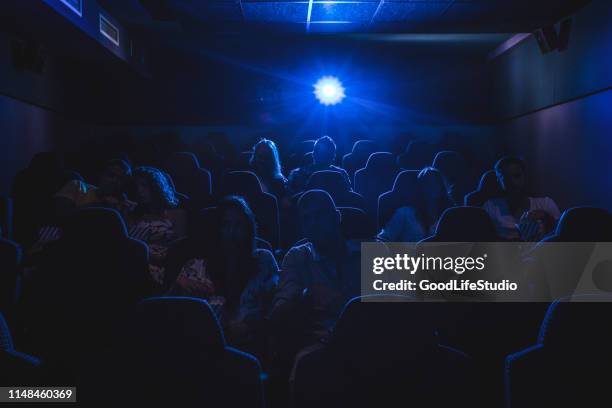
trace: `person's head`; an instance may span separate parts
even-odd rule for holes
[[[134,180],[138,203],[153,212],[159,212],[168,209],[175,208],[178,204],[178,200],[168,179],[164,173],[157,169],[152,167],[143,166],[137,168],[134,172]]]
[[[221,200],[216,209],[216,219],[218,222],[218,234],[220,246],[224,253],[232,253],[238,256],[252,253],[255,247],[256,227],[255,217],[245,200],[241,197],[235,196],[227,196]]]
[[[417,177],[417,183],[418,195],[426,207],[433,204],[442,203],[446,204],[449,200],[449,196],[444,178],[440,171],[432,167],[426,167],[420,171]]]
[[[322,190],[308,190],[300,198],[298,202],[298,210],[301,228],[304,236],[317,247],[325,247],[330,241],[334,240],[339,236],[341,216],[331,196],[326,192]]]
[[[313,161],[315,165],[320,166],[327,166],[332,165],[336,157],[336,145],[334,141],[328,136],[323,136],[316,141],[314,146],[313,155]]]
[[[524,194],[527,186],[527,178],[526,165],[523,159],[515,156],[506,156],[497,161],[494,168],[499,184],[504,192],[511,195]]]
[[[100,192],[105,195],[120,195],[125,191],[127,183],[132,174],[131,166],[124,160],[120,159],[114,159],[107,162],[99,177],[98,187]]]
[[[253,153],[250,162],[251,165],[260,176],[277,177],[282,176],[281,165],[278,150],[276,145],[272,140],[266,139],[262,139],[253,146]]]

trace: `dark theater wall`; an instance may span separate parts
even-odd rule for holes
[[[72,106],[76,105],[73,91],[74,87],[69,87],[65,77],[66,73],[61,62],[51,54],[45,52],[45,63],[42,72],[17,69],[12,56],[13,41],[20,41],[24,39],[0,34],[0,161],[2,168],[0,175],[0,195],[7,195],[10,191],[13,177],[20,170],[27,166],[32,156],[38,152],[59,148],[70,141],[88,133],[91,127],[79,120],[71,119],[79,116],[73,111]]]
[[[502,120],[496,131],[506,145],[505,149],[526,155],[532,175],[532,185],[536,194],[552,196],[563,207],[578,205],[594,205],[612,208],[612,90],[612,27],[609,23],[612,17],[612,8],[609,2],[595,1],[573,16],[573,26],[568,50],[563,52],[555,51],[542,55],[533,36],[493,62],[496,75],[495,89],[497,114]]]

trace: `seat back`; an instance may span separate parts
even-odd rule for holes
[[[480,207],[464,207],[452,207],[445,210],[440,217],[436,229],[434,236],[425,240],[431,242],[494,242],[498,240],[495,230],[495,226],[485,210]]]
[[[554,235],[557,241],[570,242],[612,242],[612,214],[607,210],[602,208],[588,207],[575,207],[565,210],[558,223]]]
[[[352,207],[337,207],[341,214],[341,228],[345,238],[358,240],[365,239],[371,239],[375,234],[375,233],[371,219],[364,210]]]
[[[393,185],[392,190],[384,193],[379,196],[378,203],[377,219],[378,221],[378,230],[382,229],[393,215],[398,208],[411,205],[414,199],[417,178],[418,174],[418,170],[404,170],[397,175]]]
[[[419,170],[427,166],[429,166],[435,153],[435,147],[430,143],[422,141],[411,141],[406,147],[405,151],[397,157],[397,166],[403,169]]]
[[[364,196],[366,204],[366,212],[376,217],[378,198],[384,192],[391,190],[393,183],[398,172],[394,157],[391,153],[385,152],[378,152],[370,155],[365,168],[358,170],[355,174],[355,180],[354,184],[356,192]]]
[[[364,168],[370,155],[377,151],[377,146],[372,140],[357,140],[354,144],[351,152],[343,156],[342,163],[342,167],[346,170],[349,177],[353,178],[356,171]]]
[[[201,206],[210,202],[212,194],[212,188],[211,175],[209,171],[200,167],[198,160],[195,154],[188,152],[174,152],[165,163],[165,170],[170,174],[175,186],[175,190],[187,195]]]
[[[261,368],[256,358],[227,346],[221,326],[209,304],[201,299],[185,297],[157,297],[147,299],[140,303],[131,316],[121,348],[121,381],[134,386],[128,387],[127,398],[136,401],[176,402],[210,406],[222,405],[263,407],[262,378]]]
[[[496,174],[494,170],[488,170],[482,175],[477,189],[465,195],[464,200],[464,204],[467,206],[481,206],[488,200],[492,198],[498,197],[502,194],[502,190],[498,182]]]

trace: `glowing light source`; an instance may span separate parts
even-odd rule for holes
[[[321,104],[328,106],[340,103],[345,96],[345,90],[338,78],[331,76],[324,76],[317,81],[314,85],[314,94]]]

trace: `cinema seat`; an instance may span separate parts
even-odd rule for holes
[[[318,189],[323,190],[329,193],[333,199],[337,207],[351,207],[365,209],[364,197],[352,190],[343,176],[340,172],[331,170],[326,170],[313,173],[308,180],[305,191],[309,190]]]
[[[398,406],[398,401],[403,401],[403,405],[436,407],[449,406],[468,406],[470,399],[476,397],[471,383],[471,365],[469,357],[460,351],[439,344],[435,334],[436,324],[436,304],[419,302],[405,296],[366,296],[352,299],[345,307],[331,336],[326,342],[300,353],[296,363],[293,396],[295,407]]]
[[[372,221],[362,209],[349,207],[337,207],[341,214],[341,229],[346,239],[363,240],[372,239],[375,234],[374,227]]]
[[[377,151],[377,144],[370,140],[359,140],[354,143],[351,152],[343,156],[342,162],[342,166],[346,171],[351,179],[353,178],[356,171],[364,168],[370,155]]]
[[[377,221],[378,225],[378,231],[384,228],[386,224],[393,215],[396,210],[402,207],[411,205],[415,199],[415,189],[418,172],[417,170],[403,170],[396,177],[392,189],[380,195],[378,199]]]
[[[209,171],[200,167],[197,157],[192,152],[174,152],[166,162],[164,168],[171,176],[177,191],[188,196],[200,208],[210,204],[213,190],[211,179],[211,175]]]
[[[495,242],[499,240],[496,235],[495,226],[485,210],[480,207],[457,206],[449,208],[444,211],[440,217],[434,235],[424,239],[420,242]]]
[[[261,365],[255,357],[228,346],[225,341],[221,326],[207,302],[200,299],[185,297],[157,297],[144,300],[131,316],[121,347],[121,357],[118,372],[126,383],[126,399],[140,404],[153,402],[169,406],[191,406],[264,407]]]
[[[366,212],[375,217],[377,212],[378,198],[384,192],[391,190],[398,171],[393,154],[386,152],[378,152],[371,154],[364,169],[359,170],[355,173],[354,182],[354,188],[356,192],[364,196],[366,204]]]
[[[495,198],[501,195],[502,191],[497,179],[497,176],[494,170],[488,170],[482,175],[476,190],[465,195],[464,200],[464,204],[467,206],[482,206],[488,199]]]
[[[606,374],[609,370],[612,359],[612,327],[608,322],[612,309],[612,294],[581,294],[559,299],[551,304],[542,322],[537,342],[532,346],[507,357],[505,367],[506,408],[546,406],[601,406],[610,404],[609,378]]]
[[[278,204],[275,196],[263,191],[259,179],[253,172],[245,171],[232,171],[225,175],[223,181],[223,196],[230,195],[237,195],[244,198],[255,215],[258,229],[258,235],[270,243],[275,248],[279,246],[280,233]]]

